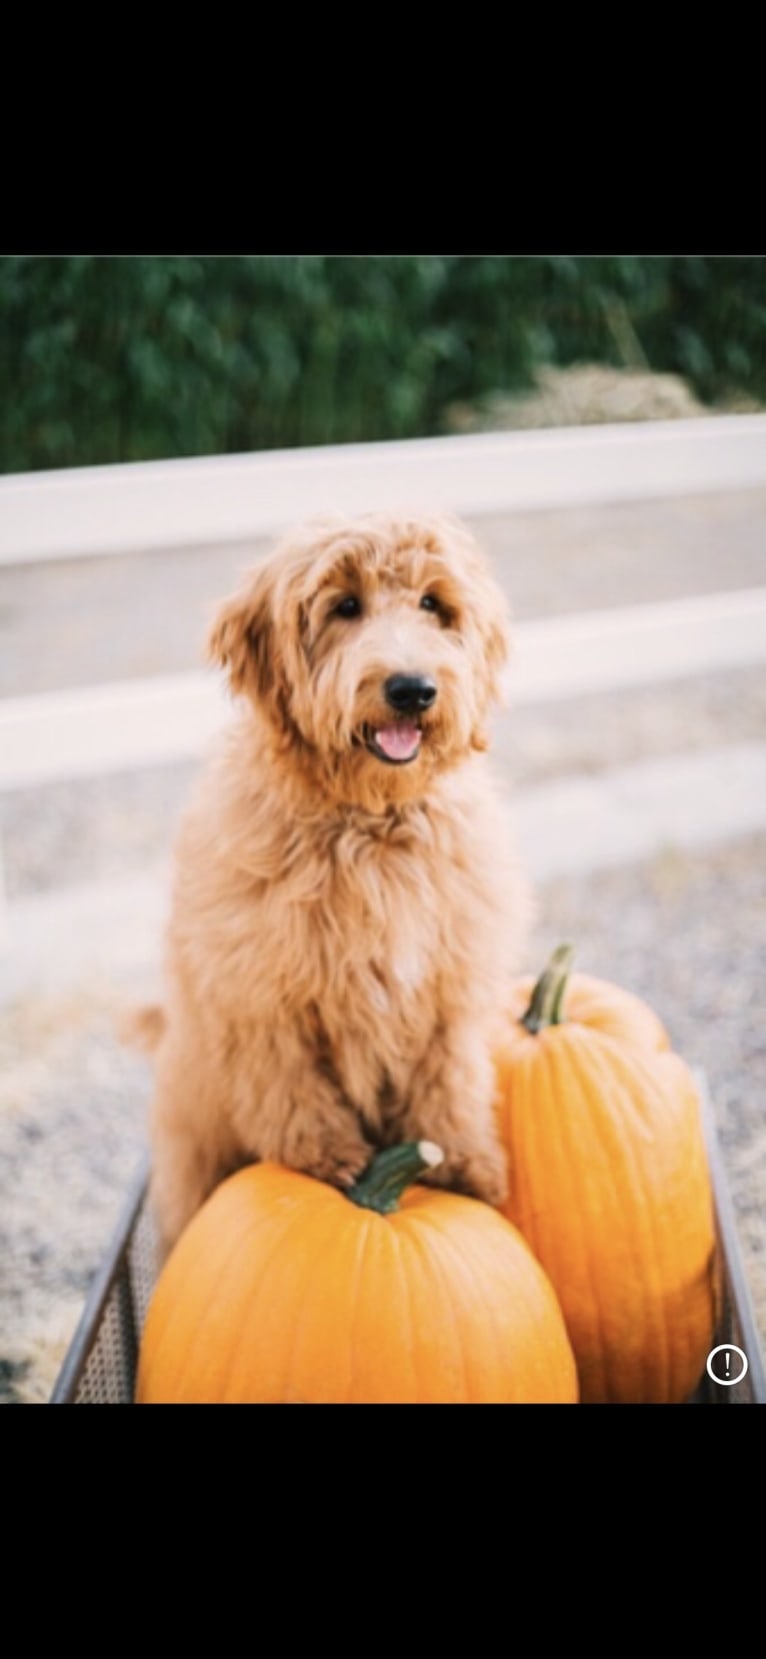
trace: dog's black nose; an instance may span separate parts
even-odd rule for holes
[[[398,713],[417,713],[431,706],[437,695],[437,686],[431,679],[421,676],[412,676],[401,674],[396,674],[389,677],[384,684],[384,694],[389,705]]]

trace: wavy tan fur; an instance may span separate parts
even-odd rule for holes
[[[458,522],[375,516],[308,526],[287,539],[218,611],[209,639],[209,657],[227,670],[240,715],[203,777],[179,831],[167,952],[167,995],[162,1017],[144,1018],[156,1046],[156,1090],[152,1110],[153,1198],[167,1247],[222,1176],[247,1161],[273,1159],[342,1186],[352,1183],[378,1145],[421,1136],[439,1143],[446,1157],[432,1179],[493,1202],[504,1196],[504,1168],[492,1121],[492,1038],[526,934],[529,904],[504,808],[488,767],[485,722],[510,645],[506,604],[471,536]],[[381,687],[392,673],[427,673],[439,688],[436,702],[423,716],[421,752],[407,765],[387,765],[365,747],[364,735],[393,721]],[[362,615],[343,620],[334,609],[348,593],[360,600]],[[439,612],[420,608],[424,592],[436,597]]]

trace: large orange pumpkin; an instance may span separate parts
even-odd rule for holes
[[[220,1186],[188,1226],[161,1272],[149,1310],[142,1343],[137,1388],[137,1403],[574,1403],[577,1399],[576,1367],[558,1303],[543,1271],[518,1233],[494,1209],[469,1198],[420,1186],[401,1189],[442,1156],[430,1143],[410,1144],[381,1153],[354,1191],[356,1202],[328,1185],[268,1162],[244,1169]]]
[[[558,1294],[577,1361],[583,1402],[679,1403],[693,1390],[703,1370],[714,1328],[716,1263],[713,1201],[697,1091],[689,1069],[669,1048],[661,1023],[645,1005],[609,983],[570,975],[571,949],[562,946],[534,989],[524,1014],[522,992],[498,1060],[497,1120],[508,1154],[509,1196],[503,1211],[529,1241]]]
[[[554,981],[550,973],[536,982],[532,976],[520,976],[512,988],[509,1007],[512,1018],[523,1024],[525,1031],[535,1034],[538,1019],[542,1019],[542,1028],[561,1023],[562,1019],[614,1038],[619,1044],[668,1051],[671,1047],[669,1037],[659,1017],[649,1005],[635,994],[611,982],[582,973],[570,974],[571,946],[562,946],[553,956]],[[562,1002],[565,997],[566,1009],[562,1012]]]

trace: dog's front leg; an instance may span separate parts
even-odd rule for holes
[[[431,1044],[411,1079],[408,1108],[402,1119],[402,1139],[429,1139],[442,1147],[444,1162],[422,1179],[500,1206],[508,1193],[505,1158],[494,1123],[493,1108],[495,1077],[490,1044],[474,1026],[460,1026],[436,1033]]]
[[[277,1026],[261,1034],[256,1053],[249,1054],[249,1084],[245,1091],[240,1084],[233,1116],[237,1133],[250,1156],[259,1160],[272,1160],[342,1188],[352,1185],[370,1161],[375,1148],[365,1139],[361,1118],[325,1065],[310,1034],[301,1024]]]

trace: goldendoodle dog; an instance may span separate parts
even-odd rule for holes
[[[148,1018],[156,1043],[156,1089],[151,1117],[152,1196],[167,1248],[221,1178],[245,1162],[272,1159],[342,1187],[353,1182],[379,1146],[424,1136],[443,1148],[444,1161],[430,1179],[494,1203],[504,1197],[504,1163],[493,1127],[493,1040],[527,928],[528,890],[515,860],[511,830],[487,765],[486,719],[509,648],[506,604],[470,534],[457,522],[376,515],[309,526],[289,537],[219,610],[208,647],[241,701],[238,717],[204,775],[179,832],[167,956],[165,1009]]]

